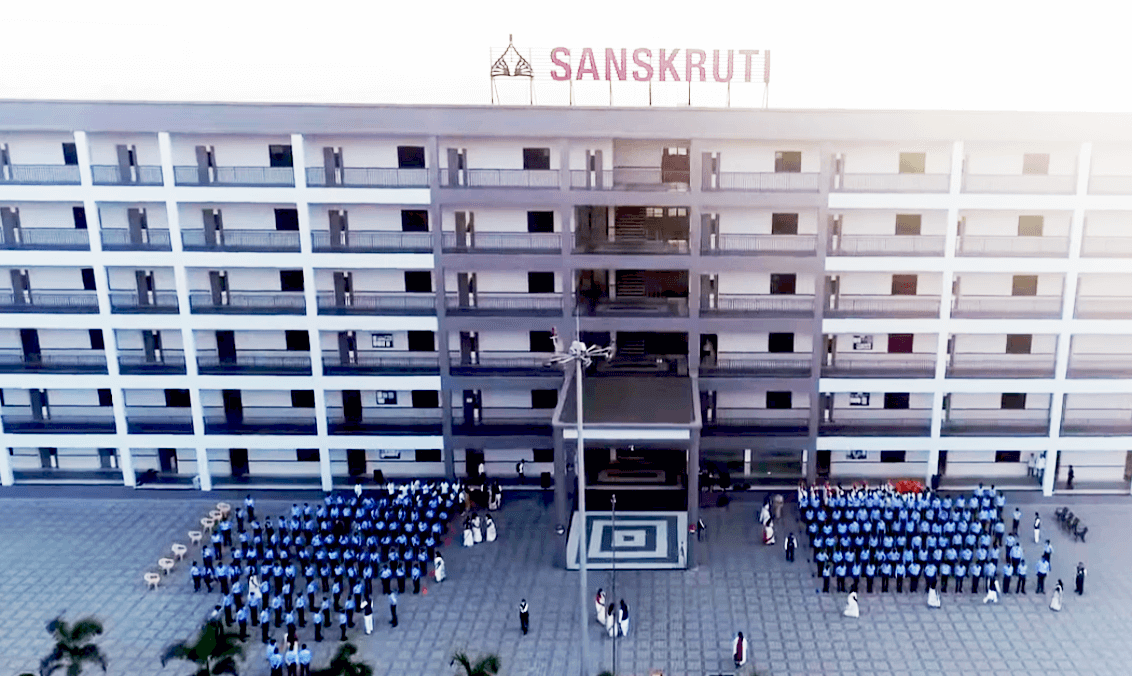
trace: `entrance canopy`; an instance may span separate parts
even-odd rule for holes
[[[604,376],[597,375],[583,378],[583,422],[586,439],[691,439],[691,430],[701,427],[698,402],[698,385],[691,377]],[[561,430],[564,438],[576,438],[577,416],[575,372],[568,369],[553,422],[556,431]]]

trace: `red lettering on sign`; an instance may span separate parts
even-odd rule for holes
[[[612,80],[611,71],[615,72],[619,81],[626,81],[627,50],[623,48],[620,51],[620,62],[617,61],[615,53],[613,49],[605,48],[605,78],[607,81]]]
[[[584,74],[592,74],[592,79],[596,81],[600,79],[592,48],[584,48],[579,61],[576,79],[581,81]]]
[[[745,56],[745,82],[751,82],[752,68],[752,60],[753,56],[759,54],[759,50],[739,50],[740,54]]]
[[[678,49],[672,50],[671,55],[666,58],[664,49],[660,49],[659,61],[660,81],[666,81],[666,74],[670,72],[674,81],[681,81],[673,64],[680,50]]]
[[[702,82],[706,81],[706,70],[704,66],[706,62],[706,51],[698,49],[688,49],[685,53],[686,55],[685,63],[686,81],[692,82],[692,74],[693,70],[697,70],[699,75],[699,81]]]
[[[561,73],[552,68],[550,75],[553,80],[558,81],[565,81],[571,79],[571,67],[569,61],[570,53],[569,49],[562,47],[552,49],[550,57],[554,65],[563,69]],[[561,52],[565,56],[565,61],[558,57]]]
[[[652,53],[650,49],[644,48],[639,48],[634,50],[633,55],[634,64],[644,69],[643,72],[639,70],[634,70],[633,77],[635,81],[651,81],[654,73],[653,67],[651,64]],[[640,59],[643,55],[646,60]]]
[[[733,50],[727,50],[726,66],[727,65],[726,77],[720,77],[720,54],[719,50],[713,50],[713,72],[715,81],[722,83],[731,82],[733,71],[733,59],[734,55]]]

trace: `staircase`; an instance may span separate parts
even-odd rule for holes
[[[640,271],[618,271],[616,275],[616,294],[618,299],[625,298],[640,298],[645,296],[645,283],[643,275]]]
[[[645,216],[642,210],[635,213],[619,213],[614,224],[614,238],[616,243],[628,245],[643,245],[647,240],[645,225]]]
[[[644,337],[626,338],[617,343],[617,358],[632,359],[638,359],[645,356],[646,353]]]

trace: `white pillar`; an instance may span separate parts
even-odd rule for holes
[[[208,462],[207,448],[202,445],[198,445],[195,450],[196,454],[198,470],[198,475],[200,478],[201,490],[206,492],[212,490],[211,474]]]
[[[1047,451],[1045,465],[1045,474],[1043,480],[1043,495],[1048,497],[1053,495],[1057,477],[1057,463],[1059,451],[1055,448]]]
[[[133,464],[132,455],[132,449],[127,445],[123,445],[119,450],[119,456],[120,466],[123,476],[124,485],[128,487],[136,487],[136,475]]]
[[[8,447],[0,447],[0,485],[5,486],[10,486],[14,484],[14,477],[8,452]],[[2,430],[0,430],[0,437],[3,437]]]

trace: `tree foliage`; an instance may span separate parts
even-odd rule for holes
[[[463,652],[459,652],[453,655],[453,662],[461,667],[464,671],[465,676],[493,676],[499,673],[500,667],[500,658],[494,654],[489,654],[481,658],[473,664],[467,654]]]
[[[47,623],[46,630],[54,637],[55,645],[51,653],[40,661],[40,676],[49,676],[64,668],[67,676],[78,676],[88,664],[95,664],[105,672],[107,668],[107,659],[98,647],[90,640],[103,633],[103,625],[93,617],[84,618],[70,625],[60,616]]]
[[[194,676],[212,676],[223,674],[238,676],[238,661],[244,657],[244,649],[240,642],[237,634],[228,632],[219,620],[210,620],[202,628],[193,641],[175,643],[165,648],[161,657],[162,666],[173,660],[184,660],[192,663],[197,667]]]

